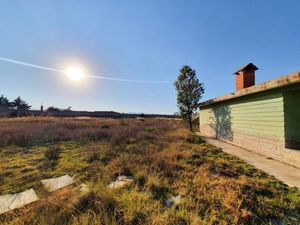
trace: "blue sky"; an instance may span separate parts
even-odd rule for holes
[[[176,111],[176,93],[172,84],[175,80],[182,65],[187,64],[196,70],[199,80],[204,82],[206,91],[203,100],[234,91],[235,86],[233,72],[245,63],[252,62],[260,68],[257,72],[257,83],[268,80],[300,70],[300,0],[227,0],[196,1],[162,0],[87,1],[67,0],[41,0],[21,1],[0,1],[0,56],[35,64],[64,70],[70,65],[75,63],[83,67],[87,73],[103,76],[151,81],[156,80],[170,81],[170,84],[145,84],[111,81],[89,78],[79,82],[71,82],[61,73],[46,71],[0,61],[0,92],[11,99],[20,95],[37,109],[42,103],[47,107],[53,105],[60,107],[72,106],[74,110],[113,110],[122,112],[171,113]]]

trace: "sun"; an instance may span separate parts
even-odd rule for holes
[[[85,76],[85,75],[80,68],[76,67],[69,67],[65,72],[69,78],[70,79],[74,81],[78,81],[83,79]]]

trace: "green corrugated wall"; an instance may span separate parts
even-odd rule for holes
[[[271,158],[299,167],[300,163],[300,82],[296,84],[272,90],[257,93],[205,106],[200,106],[200,132],[207,136],[213,136],[218,139],[228,141],[245,148],[259,153]]]
[[[300,149],[300,90],[295,90],[291,91],[288,91],[284,93],[284,98],[285,118],[285,136],[289,146],[293,148]]]
[[[284,121],[283,98],[282,91],[270,91],[268,92],[264,92],[234,99],[222,103],[218,103],[208,106],[200,107],[200,132],[216,132],[212,130],[208,131],[218,120],[219,116],[219,123],[225,122],[227,124],[224,129],[230,127],[232,135],[239,134],[263,137],[269,139],[284,140]],[[222,111],[228,114],[223,116]],[[219,115],[218,110],[222,112]]]

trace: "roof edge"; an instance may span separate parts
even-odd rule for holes
[[[253,86],[237,91],[233,93],[229,93],[222,96],[211,99],[208,100],[200,103],[200,107],[206,106],[209,105],[216,103],[221,102],[248,95],[265,91],[282,87],[298,83],[300,83],[300,71],[297,72],[293,73],[292,73],[288,75],[279,77],[279,78],[267,81],[263,83],[257,84]]]
[[[249,64],[246,64],[241,67],[234,73],[232,74],[239,74],[240,71],[253,70],[255,71],[259,69],[259,68],[252,63],[247,63]]]

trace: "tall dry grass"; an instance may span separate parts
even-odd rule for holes
[[[0,191],[5,191],[8,187],[15,191],[14,183],[18,183],[20,187],[32,187],[38,190],[41,200],[26,207],[0,216],[0,222],[4,224],[149,224],[265,224],[279,223],[294,224],[299,223],[300,201],[299,191],[288,187],[272,177],[204,142],[198,137],[188,132],[180,121],[161,119],[133,119],[117,120],[111,119],[24,118],[11,120],[0,120],[0,137],[8,136],[7,142],[1,141],[0,158],[6,163],[0,165],[0,177],[3,181]],[[77,184],[48,195],[34,180],[67,173],[77,175]],[[134,183],[122,189],[110,190],[106,186],[119,175],[130,175],[134,177]],[[60,150],[55,166],[48,168],[43,167],[46,152],[55,148],[50,146],[57,146]],[[163,203],[171,195],[181,195],[182,200],[179,206],[169,208]],[[77,186],[83,182],[89,185],[90,192],[86,194],[79,192]],[[26,166],[28,172],[22,172]]]
[[[146,131],[145,132],[145,127],[149,126],[149,120],[139,119],[141,120],[129,119],[105,119],[83,118],[68,118],[34,117],[22,117],[24,118],[4,119],[0,119],[0,146],[18,145],[16,146],[26,147],[38,144],[47,143],[54,143],[59,141],[78,140],[82,142],[89,141],[98,141],[104,139],[116,144],[126,141],[131,137],[135,137],[138,140],[142,138],[147,138],[151,139],[152,134]],[[154,120],[150,124],[154,126],[159,124],[161,129],[168,129],[168,125],[177,126],[181,122],[174,120],[160,119]]]

